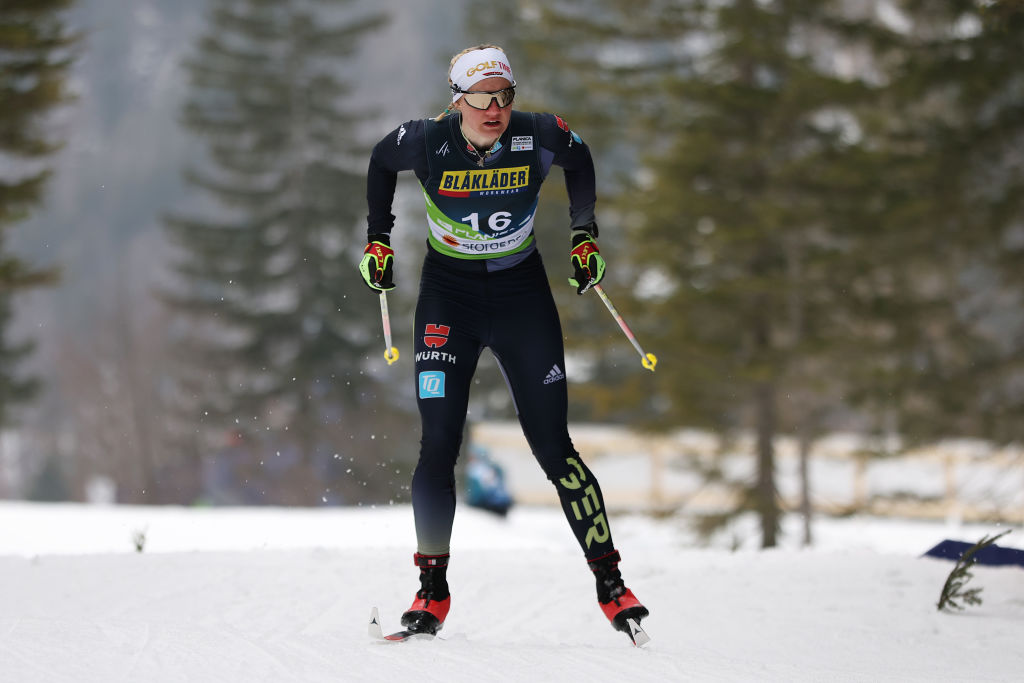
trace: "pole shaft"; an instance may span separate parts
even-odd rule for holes
[[[619,326],[633,346],[642,358],[646,358],[647,355],[641,347],[632,331],[626,323],[600,285],[594,285],[593,288],[599,295],[601,299]]]
[[[379,295],[382,319],[386,348],[389,349],[392,347],[392,342],[390,322],[386,296],[385,292],[381,291]]]

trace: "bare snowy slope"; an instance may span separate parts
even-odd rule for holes
[[[409,507],[372,510],[197,510],[0,504],[0,681],[120,681],[510,681],[860,681],[1017,680],[1024,669],[1024,569],[976,568],[972,585],[983,586],[984,604],[961,614],[936,613],[935,603],[951,564],[915,556],[952,530],[918,525],[819,524],[825,550],[728,551],[688,547],[679,522],[622,517],[614,527],[628,583],[653,612],[645,625],[654,640],[639,650],[608,626],[595,603],[591,577],[557,510],[518,510],[505,522],[462,507],[458,515],[450,573],[454,604],[440,641],[388,644],[369,640],[365,624],[372,605],[380,607],[385,629],[395,627],[415,588]],[[145,528],[147,552],[132,552],[130,534]],[[844,541],[852,525],[861,525],[857,544]],[[979,535],[980,529],[960,529],[965,539]],[[66,545],[79,554],[59,554]],[[902,542],[904,552],[886,551]]]

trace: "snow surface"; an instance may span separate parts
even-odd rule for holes
[[[767,681],[1012,681],[1024,676],[1024,568],[976,567],[969,587],[983,587],[983,604],[959,613],[939,613],[934,606],[953,563],[918,556],[943,538],[973,541],[1009,527],[896,522],[866,519],[818,520],[815,549],[738,550],[697,546],[682,519],[619,514],[611,520],[627,583],[653,613],[644,623],[653,641],[640,650],[608,626],[596,604],[591,576],[558,509],[517,507],[505,521],[460,505],[449,575],[454,605],[439,641],[387,644],[369,639],[365,626],[372,606],[379,606],[385,631],[395,629],[416,588],[411,508],[405,506],[317,509],[201,509],[0,503],[0,681],[150,682],[305,681]],[[1024,535],[1018,527],[999,544],[1021,547]],[[790,518],[785,539],[797,538],[798,519]],[[145,535],[145,553],[136,553],[132,538]]]

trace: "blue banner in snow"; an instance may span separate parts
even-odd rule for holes
[[[1024,568],[1024,550],[1019,549],[1002,547],[997,545],[991,545],[976,552],[973,556],[979,565],[1001,566],[1012,565],[1018,565]],[[960,559],[963,553],[976,544],[946,539],[934,546],[923,555],[927,556],[956,561]]]

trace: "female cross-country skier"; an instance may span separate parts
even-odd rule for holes
[[[507,56],[498,46],[482,45],[462,50],[451,61],[448,79],[453,101],[438,118],[407,121],[374,146],[368,169],[368,242],[359,267],[366,284],[377,293],[394,288],[390,235],[395,219],[391,212],[398,172],[412,170],[422,185],[429,230],[414,324],[416,389],[422,425],[421,451],[411,485],[421,586],[401,622],[409,631],[434,634],[441,628],[452,604],[446,576],[456,501],[454,471],[466,418],[471,381],[483,347],[491,349],[508,383],[524,434],[540,466],[556,488],[564,513],[596,578],[598,603],[614,627],[629,633],[626,620],[646,618],[648,611],[623,583],[599,483],[573,447],[567,428],[567,398],[562,329],[533,232],[540,187],[554,163],[563,169],[569,198],[571,222],[570,281],[580,295],[602,280],[606,266],[595,242],[595,173],[589,147],[556,115],[513,111],[516,82]]]

